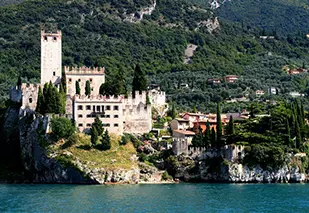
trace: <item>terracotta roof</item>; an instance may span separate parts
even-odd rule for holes
[[[175,120],[182,122],[188,122],[190,121],[182,118],[175,118]]]
[[[190,135],[194,136],[196,134],[194,132],[185,130],[172,130],[175,132],[186,135]]]

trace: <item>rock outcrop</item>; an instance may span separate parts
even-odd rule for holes
[[[284,165],[277,169],[270,168],[266,170],[257,165],[251,168],[242,164],[237,163],[229,162],[225,160],[221,162],[217,159],[213,159],[217,162],[213,164],[209,161],[193,159],[189,157],[178,156],[177,163],[174,162],[173,169],[175,178],[188,182],[192,181],[207,182],[216,182],[239,183],[294,183],[307,182],[307,175],[301,171],[299,167],[294,165],[295,166]]]

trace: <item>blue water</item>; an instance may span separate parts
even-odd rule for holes
[[[106,186],[61,185],[6,185],[4,184],[0,186],[0,212],[141,212],[139,213],[149,212],[153,213],[158,212],[190,212],[194,213],[199,212],[309,212],[309,184],[223,184],[185,184],[163,185],[128,185]]]

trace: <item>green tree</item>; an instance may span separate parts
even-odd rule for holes
[[[295,129],[296,143],[296,148],[300,149],[299,148],[301,147],[302,143],[301,131],[299,125],[297,121],[295,124]]]
[[[222,134],[222,125],[221,116],[221,112],[220,103],[217,103],[217,141],[219,146],[221,146]]]
[[[217,143],[216,142],[216,132],[213,126],[211,129],[211,148],[215,148]]]
[[[173,119],[175,119],[177,116],[177,111],[174,103],[173,103],[171,108],[168,112],[168,115]]]
[[[75,90],[77,95],[80,95],[81,93],[80,84],[79,86],[79,81],[76,81],[75,84]]]
[[[132,85],[132,94],[134,98],[135,96],[135,92],[137,91],[141,92],[147,90],[147,80],[145,74],[141,69],[138,63],[135,68],[134,73]]]
[[[229,135],[233,135],[235,132],[235,128],[234,130],[235,126],[234,128],[234,123],[232,115],[231,114],[229,121],[227,129],[227,134]]]
[[[98,138],[98,133],[96,128],[92,128],[91,131],[91,142],[92,146],[95,146],[97,142]]]
[[[104,131],[102,125],[103,127],[103,124],[99,117],[97,115],[93,123],[92,124],[92,128],[97,130],[98,135],[101,136],[103,132]]]
[[[111,147],[111,143],[109,134],[107,130],[106,130],[103,135],[102,139],[101,140],[102,150],[109,150]]]
[[[55,118],[51,120],[52,137],[57,141],[62,138],[65,139],[72,135],[75,131],[75,127],[72,122],[72,121],[68,119],[63,117],[58,117],[60,118]]]
[[[45,114],[45,107],[44,98],[42,90],[42,89],[39,85],[38,95],[37,102],[36,111],[43,115]]]
[[[208,120],[206,124],[206,129],[204,133],[204,145],[205,147],[209,147],[211,143],[211,133],[210,124]]]
[[[151,104],[151,102],[148,94],[146,97],[146,104],[149,105]]]
[[[62,87],[64,93],[66,94],[67,90],[66,83],[66,75],[64,71],[63,70],[62,74],[60,86]],[[61,89],[60,92],[62,92]]]
[[[88,96],[91,94],[91,89],[90,82],[88,79],[86,82],[85,91],[85,95]]]

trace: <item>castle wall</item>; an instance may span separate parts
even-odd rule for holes
[[[185,138],[175,138],[177,137],[173,138],[173,140],[172,149],[174,154],[177,155],[183,154],[188,155],[188,140]]]
[[[59,83],[62,73],[62,36],[61,31],[57,31],[56,33],[48,33],[43,30],[41,32],[41,84],[44,84],[49,82],[50,81],[55,84]]]
[[[71,95],[73,97],[76,93],[76,86],[75,88],[76,80],[77,82],[78,80],[81,91],[81,95],[85,94],[86,81],[89,81],[92,91],[91,90],[91,95],[95,95],[93,96],[99,95],[99,89],[102,83],[105,83],[105,79],[104,68],[92,68],[84,67],[76,68],[64,67],[66,76],[67,92],[67,94]]]
[[[123,107],[124,123],[125,121],[124,128],[124,132],[128,133],[141,134],[149,132],[152,128],[151,106],[152,105],[146,105],[146,100],[147,92],[143,91],[140,95],[139,92],[135,92],[135,98],[134,98],[130,95],[128,98],[123,100]]]
[[[39,85],[30,84],[28,85],[24,83],[21,86],[22,100],[21,98],[22,104],[21,109],[28,109],[35,110],[36,108],[38,96],[38,91]]]

